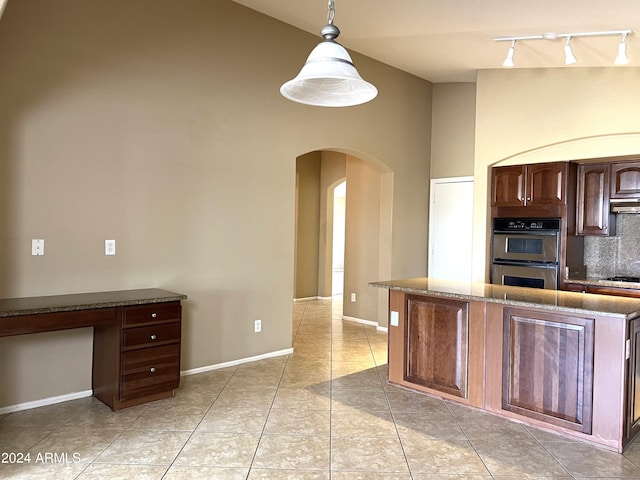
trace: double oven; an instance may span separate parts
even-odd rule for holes
[[[491,283],[496,284],[517,286],[546,289],[557,289],[559,281],[559,269],[561,218],[494,218],[492,232]]]

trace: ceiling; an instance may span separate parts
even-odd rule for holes
[[[479,69],[500,68],[510,45],[508,42],[494,42],[492,38],[534,35],[633,29],[633,34],[627,38],[629,66],[640,66],[640,0],[634,0],[456,0],[336,0],[334,24],[342,31],[338,41],[350,50],[355,51],[435,83],[450,82],[474,82]],[[568,67],[564,65],[563,39],[522,41],[517,43],[515,57],[516,68],[562,67],[569,68],[612,66],[621,36],[574,38],[571,42],[578,63]],[[321,37],[319,31],[327,22],[327,0],[233,0],[238,3]]]

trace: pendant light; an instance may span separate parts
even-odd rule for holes
[[[358,73],[349,54],[344,47],[334,40],[340,35],[340,30],[333,23],[335,12],[335,0],[328,0],[328,24],[321,29],[321,34],[324,40],[313,49],[298,75],[293,79],[283,84],[279,91],[285,98],[303,104],[328,107],[339,107],[359,105],[368,102],[377,96],[377,88],[363,79]]]

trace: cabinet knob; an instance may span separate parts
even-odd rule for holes
[[[154,311],[151,315],[152,318],[157,318],[157,313],[155,312]]]
[[[150,336],[151,340],[156,340],[157,338],[158,337],[154,334],[153,334]]]
[[[156,368],[155,367],[151,367],[150,370],[151,373],[155,373],[156,372]]]

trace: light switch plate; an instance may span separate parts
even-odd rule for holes
[[[115,240],[105,240],[105,255],[115,255],[116,253],[116,249]]]
[[[391,311],[390,314],[390,325],[396,327],[400,326],[399,325],[399,312],[395,311]]]

